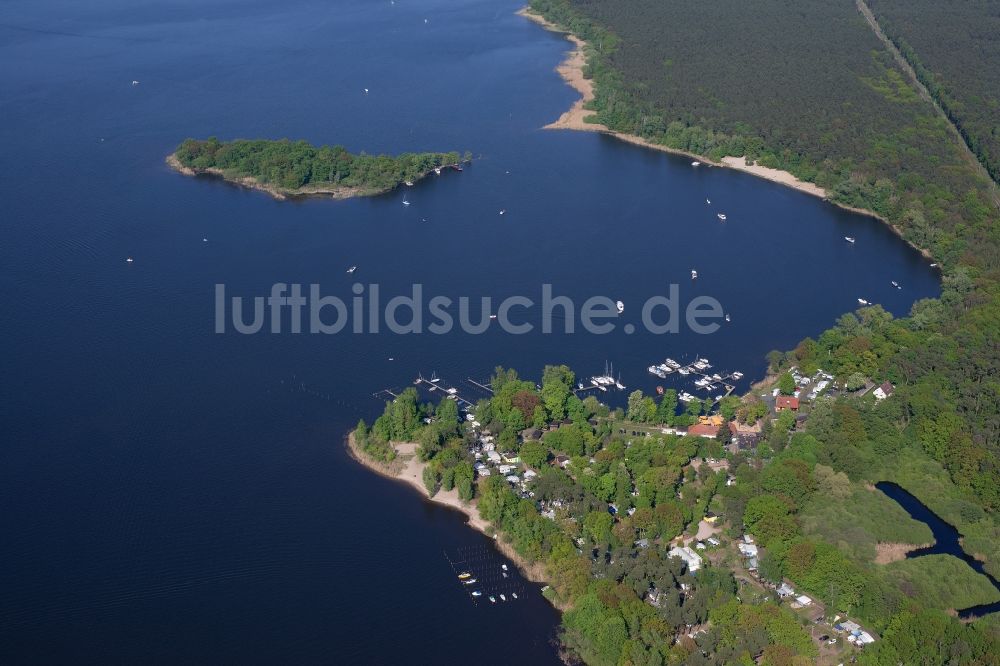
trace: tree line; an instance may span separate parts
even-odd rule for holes
[[[470,158],[467,153],[463,159],[457,152],[439,153],[404,153],[397,156],[357,154],[350,153],[342,146],[327,146],[315,147],[304,141],[274,140],[238,140],[222,142],[213,137],[206,140],[188,139],[181,143],[174,155],[182,165],[197,170],[217,169],[237,177],[248,177],[292,191],[310,187],[333,187],[356,188],[365,193],[387,191],[407,181],[412,182],[445,165],[455,165]]]

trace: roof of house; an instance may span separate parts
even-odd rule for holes
[[[889,382],[887,381],[882,384],[879,387],[886,396],[891,395],[894,391],[894,386]]]
[[[798,409],[799,405],[799,398],[792,396],[786,396],[780,395],[776,398],[775,405],[776,409],[783,409],[787,408],[794,409]]]
[[[703,423],[699,423],[689,427],[687,431],[687,435],[695,435],[705,437],[715,437],[720,427]]]

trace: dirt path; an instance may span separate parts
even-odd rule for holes
[[[975,167],[991,184],[991,191],[996,205],[1000,207],[1000,191],[988,172],[970,148],[958,128],[920,80],[912,66],[882,29],[872,11],[864,0],[856,0],[856,5],[859,11],[863,15],[877,37],[891,54],[915,87],[920,97],[931,104],[938,114],[945,122],[962,148],[963,155],[969,164]]]

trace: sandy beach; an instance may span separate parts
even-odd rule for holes
[[[743,157],[726,157],[720,162],[713,161],[706,157],[686,151],[670,148],[649,141],[641,137],[613,131],[601,124],[587,122],[585,118],[593,113],[585,109],[585,105],[594,99],[594,82],[584,76],[586,42],[567,32],[525,7],[517,13],[549,30],[562,34],[574,45],[563,62],[557,67],[557,71],[568,85],[581,94],[580,98],[554,122],[545,125],[543,129],[567,129],[571,130],[601,132],[633,144],[656,150],[690,157],[707,165],[731,168],[793,188],[821,198],[826,198],[827,192],[817,185],[800,180],[790,173],[754,164],[747,164]]]
[[[480,517],[475,500],[467,503],[458,497],[457,488],[450,491],[440,491],[430,498],[421,478],[426,464],[420,461],[416,455],[417,444],[410,442],[393,442],[392,446],[397,452],[397,458],[389,465],[369,459],[357,445],[352,431],[347,438],[347,449],[352,458],[362,465],[382,476],[406,483],[416,489],[426,500],[443,505],[463,513],[467,518],[468,525],[488,536],[494,536],[494,544],[507,558],[516,563],[520,572],[526,579],[536,582],[547,582],[544,567],[541,563],[530,563],[517,553],[509,543],[496,537],[495,532],[491,524]]]
[[[421,462],[416,454],[417,444],[412,442],[391,442],[398,456],[391,464],[383,464],[369,459],[357,445],[352,431],[348,436],[348,450],[356,461],[383,476],[405,482],[415,488],[426,498],[433,502],[450,507],[464,514],[468,519],[468,524],[483,533],[492,536],[493,530],[489,523],[480,517],[474,500],[467,503],[460,499],[456,487],[449,491],[441,490],[431,498],[422,480],[422,476],[426,463]]]
[[[932,543],[918,545],[903,543],[881,542],[876,544],[876,556],[874,560],[875,564],[883,565],[906,559],[907,554],[913,551],[933,545]]]

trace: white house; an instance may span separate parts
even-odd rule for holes
[[[683,560],[687,566],[688,572],[693,573],[700,569],[702,565],[702,558],[693,550],[689,546],[679,547],[674,546],[668,553],[668,557],[677,557]]]
[[[892,384],[888,382],[885,382],[874,390],[873,394],[878,401],[884,400],[886,398],[892,395],[894,391],[894,388]]]

